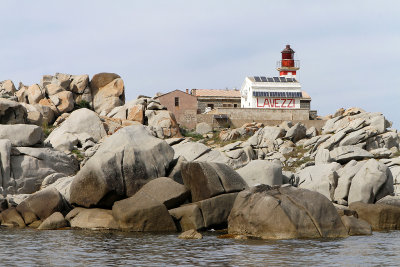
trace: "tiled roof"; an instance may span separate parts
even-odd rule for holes
[[[205,97],[235,97],[240,98],[241,96],[240,92],[239,90],[219,89],[192,89],[192,94],[196,96]]]

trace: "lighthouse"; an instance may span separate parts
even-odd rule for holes
[[[292,78],[296,78],[296,71],[300,69],[299,65],[300,65],[298,60],[294,60],[294,55],[295,51],[289,46],[291,45],[286,45],[285,50],[284,48],[281,52],[282,56],[281,60],[277,61],[277,70],[278,70],[281,77]]]
[[[285,49],[281,51],[282,59],[277,62],[277,69],[279,72],[279,77],[270,77],[262,75],[252,76],[247,76],[241,87],[241,107],[244,108],[269,109],[278,109],[291,110],[295,109],[300,110],[310,110],[311,97],[304,91],[303,91],[300,83],[296,78],[296,73],[299,68],[299,61],[294,59],[294,55],[295,51],[287,44]]]

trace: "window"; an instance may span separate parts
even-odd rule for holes
[[[175,97],[175,106],[178,107],[179,107],[179,97]]]
[[[214,109],[214,104],[207,104],[207,107],[211,107],[209,108]]]
[[[234,108],[237,108],[237,104],[234,104]]]

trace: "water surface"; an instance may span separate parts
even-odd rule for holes
[[[186,266],[190,265],[203,266],[276,266],[280,265],[293,266],[378,266],[387,265],[396,266],[400,265],[400,231],[386,232],[376,232],[371,236],[352,237],[341,239],[291,240],[274,241],[218,239],[216,233],[205,233],[202,240],[181,240],[177,238],[177,234],[152,234],[74,230],[43,231],[28,229],[16,229],[0,228],[0,266],[7,266],[154,266]]]

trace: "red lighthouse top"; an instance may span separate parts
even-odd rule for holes
[[[295,51],[292,49],[291,49],[290,45],[286,45],[285,49],[284,49],[281,51],[282,55],[282,59],[294,59],[294,55]]]
[[[296,72],[299,68],[299,62],[298,60],[294,60],[294,55],[295,51],[289,46],[291,45],[286,45],[285,49],[281,50],[282,56],[282,60],[278,61],[277,64],[277,69],[280,73],[280,76],[287,77],[294,77],[296,76]]]

